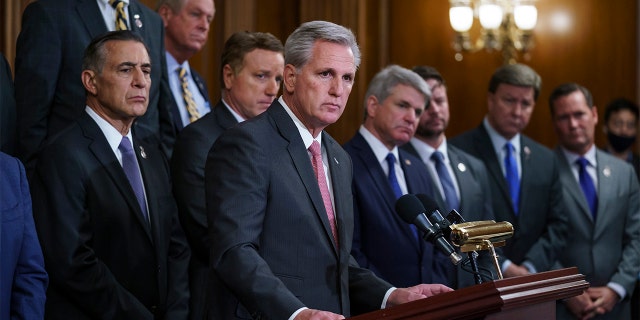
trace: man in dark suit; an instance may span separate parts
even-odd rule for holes
[[[76,122],[58,135],[44,148],[33,178],[33,193],[35,220],[51,282],[47,295],[46,316],[50,319],[188,319],[188,265],[190,251],[178,220],[176,205],[172,197],[168,163],[155,136],[145,134],[141,126],[133,126],[134,120],[146,111],[149,98],[151,63],[143,40],[131,31],[118,31],[103,35],[89,43],[83,62],[82,82],[87,91],[86,109]]]
[[[11,69],[5,57],[0,52],[0,151],[13,155],[16,142],[16,105],[14,95],[14,87]]]
[[[157,11],[163,20],[165,29],[165,38],[168,84],[172,94],[169,107],[173,125],[176,132],[180,132],[184,127],[211,111],[205,82],[198,73],[190,68],[188,60],[205,46],[208,36],[208,32],[215,13],[214,0],[160,0]]]
[[[23,165],[18,160],[0,151],[0,268],[0,319],[43,319],[48,279],[44,266],[44,262],[42,252],[35,229],[32,213],[32,206],[29,188]]]
[[[353,160],[354,229],[352,253],[359,265],[373,271],[379,276],[395,286],[407,287],[422,283],[443,283],[447,281],[440,272],[435,270],[436,264],[435,254],[433,246],[423,240],[415,227],[406,223],[396,212],[395,207],[396,200],[403,194],[411,193],[431,194],[433,187],[426,168],[419,159],[398,148],[398,146],[407,143],[414,134],[419,118],[431,96],[431,92],[423,79],[412,71],[393,64],[378,72],[371,81],[364,98],[365,116],[363,124],[353,138],[345,144],[344,148]]]
[[[406,289],[395,289],[368,270],[359,267],[350,255],[353,226],[353,199],[351,195],[351,162],[347,153],[323,129],[340,118],[353,85],[360,54],[354,35],[347,28],[323,21],[312,21],[301,25],[288,39],[285,46],[284,93],[266,112],[226,131],[216,142],[207,159],[205,174],[205,186],[211,245],[211,268],[220,284],[215,287],[211,319],[343,319],[351,314],[351,309],[373,310],[451,290],[441,285],[422,285]]]
[[[17,107],[18,133],[17,155],[23,161],[29,178],[34,169],[45,140],[58,133],[71,124],[84,113],[85,90],[80,80],[83,52],[92,39],[110,30],[115,30],[116,10],[105,0],[41,0],[31,2],[23,13],[21,30],[16,45],[15,74],[15,95]],[[152,70],[149,106],[147,112],[136,122],[136,126],[142,126],[159,138],[165,139],[171,130],[168,112],[160,98],[162,78],[166,76],[163,38],[164,30],[159,16],[137,0],[130,0],[124,8],[128,28],[142,37],[149,50],[151,60],[157,67]]]
[[[620,320],[631,319],[629,295],[633,292],[640,266],[640,190],[633,168],[627,163],[595,148],[594,135],[599,116],[591,94],[584,86],[573,83],[568,83],[559,86],[552,91],[549,102],[553,123],[559,142],[555,154],[559,161],[561,178],[566,206],[565,214],[569,217],[572,228],[563,254],[558,259],[560,267],[577,266],[591,286],[580,295],[558,302],[557,319],[586,319],[590,318]]]
[[[448,143],[445,134],[450,118],[448,100],[445,81],[441,74],[434,68],[429,66],[417,66],[412,69],[425,80],[430,88],[432,95],[427,107],[420,117],[416,132],[414,136],[409,143],[405,144],[402,148],[421,158],[429,170],[430,178],[434,185],[432,196],[438,204],[443,215],[455,209],[468,221],[495,220],[490,200],[491,198],[488,178],[484,164],[478,159]],[[476,284],[472,273],[464,270],[461,263],[455,268],[449,261],[444,260],[448,278],[447,285],[456,288],[460,288]],[[491,257],[487,251],[480,251],[478,259],[478,266],[482,268],[481,273],[487,275],[487,271],[491,272],[495,278],[497,274]]]
[[[205,196],[205,166],[208,153],[215,141],[225,130],[238,123],[262,113],[275,99],[280,89],[284,67],[283,46],[280,40],[268,33],[250,32],[234,33],[226,42],[222,54],[221,72],[224,86],[221,99],[213,110],[181,131],[175,143],[171,161],[171,167],[174,195],[178,206],[180,220],[192,250],[189,273],[190,277],[191,302],[190,306],[191,318],[201,320],[203,316],[203,309],[209,305],[206,300],[208,284],[210,244],[208,232]]]
[[[503,273],[507,277],[549,270],[564,247],[564,237],[567,231],[567,219],[563,207],[562,196],[557,163],[552,151],[521,133],[529,122],[539,93],[541,82],[539,75],[529,67],[520,63],[499,67],[490,80],[487,97],[488,113],[480,126],[450,140],[451,144],[458,147],[483,161],[489,173],[493,211],[498,221],[507,221],[513,224],[515,231],[513,237],[508,240],[503,252],[506,259],[500,263]]]

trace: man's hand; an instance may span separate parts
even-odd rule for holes
[[[412,301],[429,297],[442,293],[453,291],[454,290],[450,288],[441,284],[422,284],[407,288],[399,288],[393,291],[390,295],[387,301],[386,307],[389,307]]]
[[[506,278],[510,277],[521,276],[530,274],[529,270],[523,266],[517,265],[513,263],[505,270],[504,271],[504,277]]]
[[[596,308],[595,310],[597,314],[603,314],[611,311],[615,306],[620,299],[616,292],[610,288],[606,286],[600,287],[592,287],[587,289],[586,293],[590,298]]]
[[[317,310],[313,309],[305,309],[298,314],[295,318],[295,320],[334,320],[345,319],[345,317],[341,315],[333,313],[326,311]]]
[[[586,291],[580,295],[566,299],[564,302],[565,306],[579,319],[584,320],[592,318],[596,315],[596,307],[591,300],[590,296],[589,296]]]

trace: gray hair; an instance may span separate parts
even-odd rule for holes
[[[541,84],[541,77],[531,68],[523,64],[508,64],[510,65],[505,65],[497,69],[492,76],[489,85],[488,91],[492,93],[496,93],[497,87],[501,84],[505,84],[523,87],[532,87],[534,90],[534,100],[537,100],[540,92]]]
[[[175,13],[180,12],[188,0],[158,0],[156,8],[156,12],[161,6],[165,5],[171,9],[171,11]]]
[[[410,70],[397,65],[390,65],[377,73],[370,82],[364,99],[365,119],[367,116],[367,101],[370,96],[375,96],[380,102],[385,100],[396,86],[400,84],[409,86],[415,89],[425,97],[426,104],[425,105],[429,103],[432,94],[430,89],[425,80],[418,74]]]
[[[354,62],[357,70],[361,60],[361,54],[355,37],[351,30],[339,25],[325,21],[313,21],[304,23],[291,34],[286,41],[285,46],[285,64],[291,64],[298,70],[308,63],[311,57],[313,47],[316,41],[325,41],[350,47],[354,57]]]

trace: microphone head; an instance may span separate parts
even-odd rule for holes
[[[417,216],[425,212],[425,208],[415,195],[409,194],[405,194],[399,198],[396,202],[395,207],[397,213],[405,222],[409,224],[413,224]]]
[[[430,213],[434,211],[438,210],[438,205],[434,199],[429,196],[425,194],[416,194],[415,197],[419,200],[426,211],[424,212]]]

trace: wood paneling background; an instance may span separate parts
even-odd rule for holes
[[[361,122],[363,113],[362,102],[367,83],[379,69],[391,63],[409,67],[423,63],[438,68],[448,82],[452,122],[446,134],[453,136],[478,125],[486,110],[486,91],[490,74],[503,63],[500,52],[478,52],[464,55],[463,61],[456,61],[451,44],[454,34],[448,22],[449,1],[442,0],[216,0],[216,13],[207,46],[189,62],[205,77],[213,100],[219,99],[220,51],[224,42],[231,33],[242,30],[271,32],[283,41],[301,22],[319,19],[336,22],[352,29],[358,38],[363,58],[347,108],[339,122],[329,127],[328,131],[343,143],[354,134]],[[547,98],[553,88],[563,82],[572,81],[580,83],[592,91],[601,119],[607,102],[617,97],[625,97],[636,101],[640,100],[639,77],[640,67],[639,48],[640,36],[638,18],[640,10],[638,0],[537,0],[539,18],[535,31],[535,46],[527,56],[518,60],[533,67],[543,78],[543,87],[530,123],[525,132],[548,147],[555,146],[556,140],[550,121]],[[22,8],[31,0],[20,0],[20,5],[12,4],[14,0],[2,0],[0,7],[3,23],[0,51],[13,58],[20,17],[14,13]],[[597,132],[598,145],[605,143],[600,128]],[[156,0],[140,0],[154,9]]]

